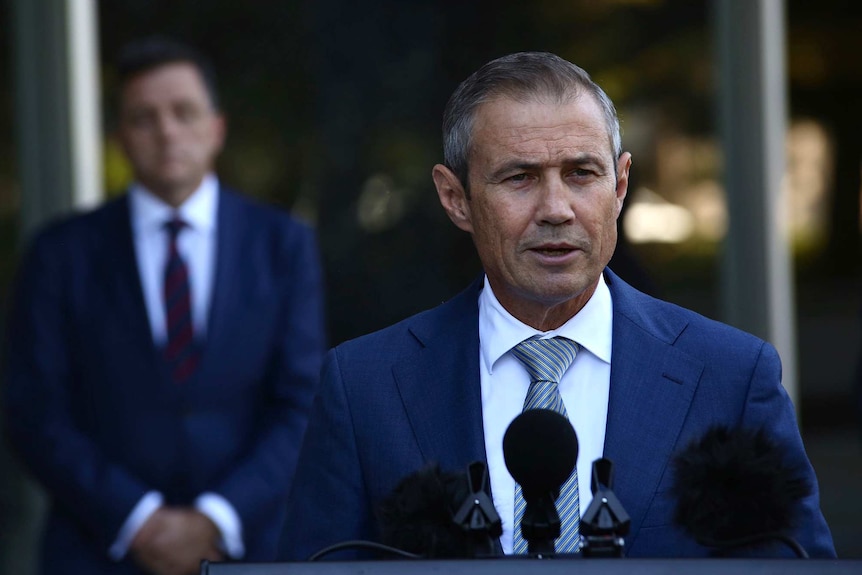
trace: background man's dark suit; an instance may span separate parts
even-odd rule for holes
[[[283,558],[301,560],[329,544],[352,539],[376,539],[375,505],[403,478],[433,460],[445,470],[463,470],[472,461],[485,459],[480,384],[477,298],[482,282],[477,282],[449,302],[383,330],[337,346],[325,359],[319,398],[314,407],[298,467],[280,551]],[[605,275],[613,301],[613,354],[604,456],[615,462],[615,492],[632,519],[632,528],[625,542],[629,557],[705,556],[709,553],[673,525],[672,471],[668,465],[673,453],[716,424],[762,428],[782,446],[816,488],[800,507],[800,526],[795,535],[812,556],[834,556],[831,536],[819,508],[814,473],[805,455],[790,401],[780,383],[780,362],[774,347],[750,335],[640,293],[606,269]]]
[[[311,230],[286,215],[222,188],[219,192],[215,273],[206,340],[200,366],[187,383],[173,383],[153,342],[135,259],[127,196],[122,197],[93,212],[52,225],[37,236],[23,262],[12,306],[6,353],[6,402],[9,430],[16,449],[53,498],[44,543],[44,572],[101,573],[114,568],[106,552],[134,506],[148,490],[161,490],[168,505],[189,505],[201,492],[214,491],[228,500],[241,518],[247,560],[272,559],[285,514],[285,502],[316,384],[324,345],[321,274],[316,243]],[[118,571],[136,571],[127,557]]]

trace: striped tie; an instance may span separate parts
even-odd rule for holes
[[[561,337],[543,339],[535,336],[522,342],[513,348],[513,354],[524,365],[530,376],[531,382],[523,409],[551,409],[568,418],[567,412],[558,388],[558,384],[562,376],[575,358],[579,348],[577,343]],[[559,496],[555,502],[561,522],[560,536],[555,540],[555,552],[560,553],[573,553],[579,551],[579,501],[577,467],[561,487]],[[521,522],[526,504],[522,494],[520,485],[516,484],[515,499],[515,514],[513,548],[514,554],[527,554],[528,544],[521,534]]]
[[[199,351],[196,347],[194,339],[188,269],[177,248],[177,239],[179,234],[186,225],[182,220],[175,218],[165,223],[169,236],[167,262],[165,268],[163,290],[164,304],[166,321],[167,339],[164,355],[171,377],[175,383],[184,383],[193,373],[199,361]]]

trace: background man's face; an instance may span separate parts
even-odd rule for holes
[[[221,149],[224,138],[224,120],[213,107],[202,78],[197,69],[189,63],[180,62],[166,64],[132,77],[123,88],[121,96],[120,123],[120,139],[133,167],[136,179],[151,191],[170,204],[178,205],[197,188],[205,174],[213,168],[215,157]]]
[[[540,99],[526,103],[501,97],[481,105],[476,114],[469,166],[470,198],[465,204],[467,208],[467,230],[471,232],[481,260],[495,294],[510,313],[532,325],[537,322],[546,330],[548,313],[566,319],[579,311],[593,293],[599,277],[614,251],[617,238],[617,221],[627,189],[630,154],[622,154],[616,174],[608,132],[601,109],[591,96],[582,95],[564,104],[550,103]]]

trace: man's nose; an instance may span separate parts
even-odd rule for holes
[[[562,224],[574,219],[575,215],[573,204],[573,192],[560,176],[553,176],[545,179],[543,183],[537,212],[540,222],[552,225]]]
[[[157,125],[159,136],[163,138],[169,138],[174,136],[177,132],[179,128],[179,120],[170,113],[163,113],[158,116]]]

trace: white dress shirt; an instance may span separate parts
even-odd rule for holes
[[[132,228],[138,267],[154,342],[161,348],[167,340],[163,290],[164,272],[168,256],[169,233],[165,227],[166,222],[177,216],[187,224],[178,235],[177,248],[188,268],[191,294],[192,316],[195,338],[201,341],[205,337],[209,307],[213,285],[216,244],[216,217],[218,205],[218,181],[213,175],[205,176],[200,187],[178,208],[173,208],[139,185],[132,185],[129,196]]]
[[[169,235],[164,224],[176,216],[188,224],[178,236],[177,249],[188,267],[195,338],[200,341],[205,339],[210,302],[213,289],[216,255],[218,196],[218,181],[214,175],[210,174],[205,177],[197,190],[178,208],[173,208],[137,183],[132,186],[129,193],[130,212],[136,259],[153,340],[158,347],[165,346],[167,338],[163,290],[163,274],[167,262]],[[244,554],[241,520],[232,505],[219,494],[208,492],[198,496],[195,501],[195,507],[210,518],[220,530],[223,550],[232,558],[241,558]],[[151,491],[144,495],[126,519],[109,551],[109,555],[117,561],[124,557],[136,533],[156,510],[164,504],[163,495],[157,491]]]
[[[501,542],[504,553],[512,554],[513,543],[515,481],[506,468],[502,446],[503,436],[511,421],[521,413],[531,380],[525,368],[511,353],[511,349],[520,342],[537,334],[547,337],[563,336],[578,343],[581,349],[572,364],[562,377],[559,387],[569,418],[577,434],[579,445],[577,465],[581,516],[593,500],[590,488],[592,462],[602,457],[608,409],[612,339],[612,305],[610,293],[603,277],[599,281],[596,291],[580,312],[559,328],[543,333],[522,323],[505,310],[494,294],[486,277],[479,301],[480,377],[485,444],[493,501],[503,523]]]

